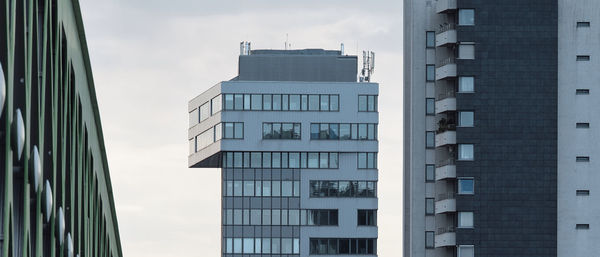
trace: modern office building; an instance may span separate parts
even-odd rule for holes
[[[122,256],[117,222],[99,114],[78,0],[1,0],[0,5],[0,145],[0,250],[1,257],[40,256],[91,256],[118,257]]]
[[[404,0],[404,83],[404,257],[431,256],[593,256],[600,252],[600,203],[600,174],[594,164],[600,157],[598,141],[600,118],[598,100],[593,97],[599,90],[600,1],[536,0],[478,1],[474,0]]]
[[[377,138],[378,116],[377,107],[378,83],[357,82],[357,57],[344,55],[339,51],[316,49],[292,50],[249,50],[247,44],[243,44],[239,62],[239,75],[232,80],[220,82],[189,102],[189,168],[221,168],[222,176],[222,256],[259,256],[360,255],[375,256],[377,252],[377,161],[378,143]]]

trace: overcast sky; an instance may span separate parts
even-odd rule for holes
[[[188,122],[187,105],[189,100],[215,84],[236,76],[240,41],[251,41],[253,49],[267,48],[282,49],[287,35],[292,48],[314,48],[339,49],[341,43],[345,43],[346,54],[355,54],[359,50],[373,50],[376,54],[374,81],[380,82],[380,123],[378,247],[379,257],[399,256],[401,249],[402,118],[402,1],[308,0],[301,1],[261,0],[101,0],[80,0],[100,110],[124,255],[128,257],[209,256],[220,256],[220,177],[218,169],[187,169],[188,148],[187,135]]]

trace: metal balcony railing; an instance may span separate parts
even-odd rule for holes
[[[440,24],[437,30],[437,34],[441,34],[442,33],[450,30],[454,30],[456,29],[456,25],[453,23],[442,23],[444,24]]]
[[[438,235],[451,232],[456,232],[456,227],[454,226],[450,226],[446,227],[443,227],[437,228],[436,233],[436,235]]]
[[[442,67],[449,64],[454,64],[456,60],[456,58],[454,57],[449,57],[438,61],[436,65],[437,68]]]
[[[455,199],[456,193],[452,192],[448,192],[446,193],[438,194],[438,198],[437,196],[436,201],[440,201],[450,199]]]
[[[446,159],[436,162],[436,167],[442,167],[448,165],[455,165],[455,161],[456,161],[454,157]]]
[[[456,91],[455,93],[454,89],[450,89],[452,90],[447,90],[437,93],[437,96],[436,101],[439,101],[448,98],[455,98],[456,96]]]

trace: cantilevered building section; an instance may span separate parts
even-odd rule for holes
[[[194,168],[213,167],[222,168],[222,256],[250,256],[377,255],[377,155],[378,149],[377,132],[378,120],[377,105],[378,83],[357,83],[357,57],[342,55],[340,51],[316,49],[294,50],[250,50],[244,49],[239,59],[239,75],[232,80],[219,83],[189,102],[189,166]]]
[[[19,0],[1,0],[0,5],[0,78],[0,184],[0,257],[19,256],[93,256],[122,257],[119,234],[97,103],[79,5],[76,0],[24,1]]]
[[[594,95],[600,89],[598,83],[600,14],[598,1],[531,0],[478,1],[472,0],[405,0],[404,123],[404,257],[443,256],[565,256],[593,256],[600,251],[598,190],[600,186],[600,175],[595,164],[600,155],[598,144],[598,100]]]

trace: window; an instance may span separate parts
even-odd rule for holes
[[[311,123],[311,140],[377,140],[377,124],[365,124],[367,123],[355,124],[323,123]],[[351,128],[354,128],[354,131],[358,133],[351,134]]]
[[[377,167],[377,153],[359,153],[357,154],[358,162],[358,169],[376,169]]]
[[[431,131],[427,131],[426,134],[426,148],[434,148],[435,146],[435,132]]]
[[[470,93],[474,92],[474,77],[470,76],[463,76],[459,77],[459,92],[462,93]]]
[[[272,108],[274,111],[278,111],[282,110],[282,95],[273,95],[272,98],[273,103],[272,104]]]
[[[225,94],[225,110],[233,110],[234,108],[234,98],[233,94]]]
[[[210,104],[211,103],[207,102],[206,103],[200,106],[200,121],[203,121],[210,117]]]
[[[462,111],[460,112],[459,113],[459,124],[457,124],[461,127],[473,127],[474,125],[474,112],[470,111]]]
[[[426,177],[425,175],[426,182],[431,182],[435,181],[435,165],[431,165],[429,164],[427,165],[426,166]]]
[[[436,43],[435,40],[435,32],[433,31],[427,31],[426,34],[426,47],[429,48],[434,48]]]
[[[588,55],[578,55],[576,58],[577,61],[590,61],[590,56]]]
[[[376,181],[312,181],[311,179],[309,186],[309,193],[310,197],[350,197],[365,198],[376,197]]]
[[[371,255],[376,254],[376,238],[310,238],[309,242],[310,242],[309,251],[311,255],[338,255],[342,254],[346,255],[350,254],[355,255],[363,255],[367,254]]]
[[[590,226],[588,225],[590,224],[576,224],[576,229],[579,230],[588,230]]]
[[[576,190],[576,195],[579,196],[588,196],[590,195],[590,191],[588,190]]]
[[[339,111],[339,95],[329,95],[330,99],[330,111]]]
[[[458,212],[458,227],[461,228],[473,228],[473,212]]]
[[[426,198],[425,201],[425,214],[428,215],[434,215],[435,213],[435,205],[434,198]]]
[[[378,109],[377,105],[378,97],[377,95],[359,95],[358,98],[358,111],[361,112],[376,112]]]
[[[433,98],[426,98],[426,115],[435,115],[435,99]]]
[[[234,97],[234,101],[233,99],[234,105],[234,110],[243,110],[244,104],[244,99],[242,94],[235,94]]]
[[[435,81],[435,65],[426,65],[426,81]]]
[[[222,109],[222,96],[220,95],[217,96],[211,99],[211,115],[213,115],[221,111]]]
[[[357,225],[360,226],[376,226],[376,222],[377,210],[358,210],[357,215]]]
[[[254,168],[306,168],[339,169],[339,154],[335,152],[281,152],[223,152],[222,156],[223,168],[245,167]]]
[[[224,122],[226,123],[222,123],[223,129],[223,138],[228,139],[242,139],[244,138],[243,131],[243,123],[237,122]]]
[[[458,252],[457,257],[474,257],[474,246],[472,245],[459,245],[457,251]]]
[[[301,127],[300,123],[263,123],[263,139],[301,139],[301,133],[300,129]]]
[[[475,25],[475,10],[473,9],[459,9],[458,16],[459,14],[459,24],[457,25],[466,26],[471,26]]]
[[[458,160],[463,160],[470,161],[474,160],[474,145],[472,144],[459,144],[458,147]]]
[[[576,162],[588,162],[590,161],[590,157],[588,156],[577,156],[576,158]]]
[[[302,210],[306,212],[306,225],[313,226],[338,226],[338,210],[332,209],[334,210],[324,210],[316,209],[314,210]]]
[[[319,109],[319,95],[309,95],[308,97],[309,101],[308,110],[311,111],[318,111]]]
[[[290,95],[289,98],[289,109],[292,111],[299,111],[300,109],[300,95]]]
[[[474,194],[474,179],[472,178],[459,178],[458,181],[458,194]]]
[[[264,95],[263,96],[263,110],[272,110],[272,95],[266,94]]]
[[[475,59],[475,44],[471,42],[462,42],[459,44],[458,53],[458,59]]]
[[[425,248],[430,249],[434,248],[435,246],[435,241],[434,243],[435,235],[433,231],[426,231],[425,234]]]
[[[590,90],[588,89],[576,89],[576,95],[588,95],[590,94]]]
[[[194,111],[189,112],[189,126],[192,127],[199,123],[199,110],[197,109],[192,110]]]
[[[262,110],[262,95],[258,94],[255,94],[251,95],[251,110]]]
[[[590,22],[577,22],[576,25],[577,29],[578,28],[590,27]]]
[[[576,123],[576,128],[589,128],[590,126],[590,124],[588,123]]]

